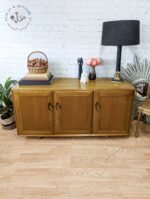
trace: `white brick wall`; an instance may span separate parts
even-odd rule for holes
[[[20,79],[27,72],[26,61],[27,55],[34,50],[40,50],[45,52],[49,59],[49,67],[53,74],[58,77],[77,77],[77,57],[83,57],[84,59],[91,57],[101,57],[104,63],[96,68],[98,77],[107,76],[111,77],[114,73],[115,69],[116,52],[116,48],[114,47],[101,46],[101,33],[103,21],[111,20],[130,19],[137,19],[141,21],[141,43],[139,46],[123,47],[122,58],[122,65],[126,66],[126,62],[131,62],[134,53],[138,54],[141,57],[146,57],[150,59],[150,0],[0,0],[0,82],[2,82],[9,76],[15,79]],[[5,15],[8,9],[13,5],[17,5],[17,4],[26,6],[32,12],[32,20],[27,29],[20,31],[15,31],[10,28],[5,21]]]

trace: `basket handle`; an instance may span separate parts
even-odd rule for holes
[[[48,58],[46,54],[41,51],[35,51],[31,52],[28,56],[27,61],[28,62],[32,54],[37,53],[42,53],[40,54],[44,55],[44,57],[45,57],[47,62],[48,62]]]

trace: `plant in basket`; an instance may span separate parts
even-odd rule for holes
[[[46,73],[48,69],[48,59],[45,53],[44,53],[40,51],[35,51],[31,52],[28,56],[27,61],[27,65],[29,72],[29,73],[33,73],[37,74],[40,73],[38,74],[42,73]],[[43,54],[41,55],[45,57],[43,58],[32,58],[30,57],[34,54]]]
[[[3,127],[3,128],[7,129],[11,129],[15,127],[15,121],[13,105],[12,98],[12,91],[11,93],[13,85],[14,85],[18,82],[16,80],[12,80],[10,76],[5,82],[4,85],[0,84],[0,120]]]
[[[90,70],[89,77],[90,80],[95,80],[96,78],[96,74],[95,67],[101,63],[101,60],[98,58],[89,58],[91,59],[87,59],[86,62],[87,65],[90,66]]]

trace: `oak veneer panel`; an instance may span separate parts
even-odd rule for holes
[[[85,84],[81,83],[80,82],[77,78],[57,78],[55,79],[54,79],[52,84],[50,85],[42,86],[44,85],[32,86],[15,86],[15,88],[13,90],[17,91],[18,90],[39,90],[39,89],[44,91],[45,90],[54,90],[52,91],[61,90],[88,90],[86,91],[93,90],[129,90],[133,91],[134,89],[134,88],[131,84],[126,81],[119,83],[112,82],[110,78],[97,78],[96,80],[92,81],[92,80]]]
[[[53,134],[54,129],[53,128],[53,114],[54,113],[49,110],[48,111],[48,106],[49,102],[53,102],[52,96],[52,92],[47,91],[41,92],[43,91],[21,91],[16,94],[14,94],[14,96],[16,115],[17,123],[18,133],[22,135],[39,135],[44,134],[46,135]]]
[[[55,106],[57,106],[57,102],[59,104],[61,108],[57,110],[56,108],[55,111],[55,124],[56,134],[65,134],[67,133],[72,134],[70,133],[79,134],[89,134],[91,133],[92,125],[92,112],[93,96],[93,92],[89,91],[56,91],[54,95]]]
[[[68,78],[63,78],[61,79],[54,79],[53,84],[44,86],[17,86],[13,89],[14,103],[18,133],[19,135],[34,136],[49,136],[53,137],[55,136],[59,137],[64,136],[64,137],[71,136],[106,136],[129,135],[130,119],[134,91],[134,87],[130,84],[126,82],[116,83],[107,78],[101,78],[94,81],[90,81],[86,84],[82,84],[78,79]],[[98,101],[102,107],[101,108],[98,113],[95,109],[95,104]],[[48,111],[48,103],[53,104],[53,110]],[[58,108],[57,104],[61,106]]]
[[[94,102],[93,107],[94,111],[93,122],[93,133],[101,133],[103,134],[108,132],[110,134],[118,134],[116,133],[128,134],[128,132],[130,124],[130,119],[132,104],[133,94],[129,91],[108,91],[110,92],[104,91],[95,91],[94,94]],[[96,103],[99,103],[99,110],[96,109]]]

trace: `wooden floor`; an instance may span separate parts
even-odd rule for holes
[[[133,134],[129,137],[123,138],[46,138],[42,139],[36,138],[27,138],[16,136],[16,130],[10,131],[5,131],[0,128],[0,199],[150,199],[150,133],[140,132],[139,138],[135,138]]]

